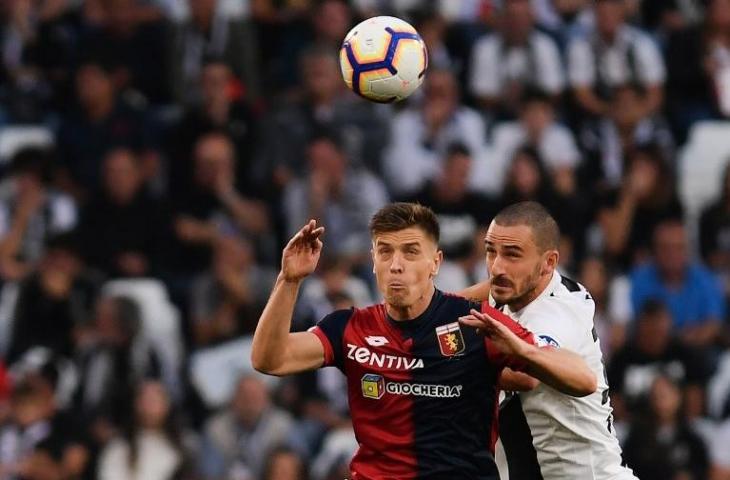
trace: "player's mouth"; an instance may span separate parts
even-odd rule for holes
[[[388,284],[388,288],[392,290],[403,290],[407,287],[406,286],[404,283],[399,282],[391,282]]]

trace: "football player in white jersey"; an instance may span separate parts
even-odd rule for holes
[[[613,428],[609,392],[599,342],[593,322],[595,304],[589,292],[582,285],[558,274],[560,232],[556,222],[543,206],[535,202],[523,202],[506,207],[493,219],[485,238],[487,266],[490,280],[460,293],[471,298],[489,298],[492,303],[535,334],[543,344],[576,352],[586,361],[599,380],[597,392],[581,398],[565,395],[543,384],[530,391],[516,393],[508,392],[500,407],[500,439],[505,451],[508,470],[501,477],[513,480],[624,480],[637,478],[622,462],[621,449]],[[479,328],[483,319],[481,314],[463,318],[462,323]]]

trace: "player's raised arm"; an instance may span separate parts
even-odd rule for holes
[[[311,219],[288,243],[282,252],[282,266],[271,294],[259,320],[253,339],[251,358],[253,367],[260,372],[275,375],[284,375],[318,368],[323,365],[325,358],[325,351],[322,343],[313,332],[290,333],[292,316],[300,285],[303,279],[314,271],[317,265],[323,245],[320,237],[324,231],[324,227],[317,227],[315,221]]]
[[[511,319],[494,308],[491,315],[472,309],[470,315],[460,318],[460,322],[465,325],[477,328],[485,334],[499,351],[513,358],[524,366],[523,371],[563,393],[578,397],[586,396],[595,392],[597,388],[597,379],[582,357],[566,349],[541,348],[520,338],[508,325],[516,323]]]

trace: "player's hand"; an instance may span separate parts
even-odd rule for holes
[[[324,231],[324,227],[317,227],[315,220],[310,220],[288,243],[283,251],[282,258],[282,271],[281,273],[286,281],[293,282],[299,281],[314,271],[317,265],[322,250],[323,244],[320,238]]]
[[[463,325],[476,328],[482,334],[489,338],[492,342],[502,353],[515,356],[521,358],[525,356],[531,345],[521,339],[506,326],[501,322],[485,313],[480,312],[474,309],[470,309],[470,315],[459,317],[459,322]]]

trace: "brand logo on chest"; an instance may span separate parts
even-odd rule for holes
[[[435,331],[437,338],[441,354],[447,357],[453,357],[465,351],[465,342],[458,322],[454,322],[442,326],[436,327]]]
[[[348,343],[347,346],[347,358],[363,365],[367,365],[373,367],[384,368],[398,370],[411,370],[424,368],[424,363],[422,359],[418,358],[409,358],[401,356],[378,353],[370,350],[369,348]]]

